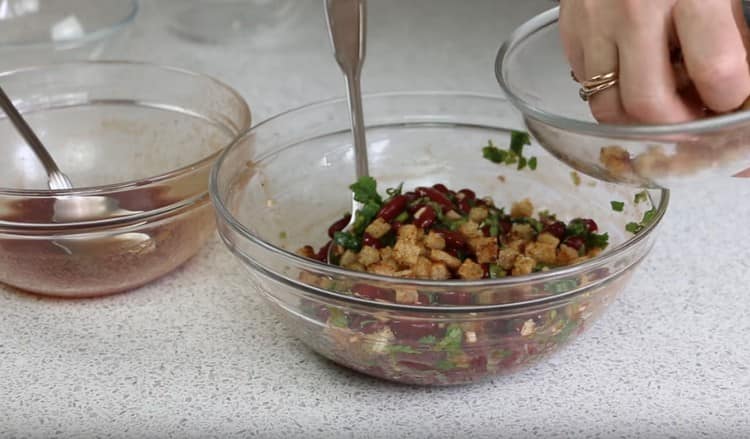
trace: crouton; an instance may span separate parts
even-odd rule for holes
[[[405,224],[400,227],[398,231],[398,241],[401,241],[411,243],[416,243],[419,239],[422,231],[412,224]]]
[[[533,215],[534,206],[528,198],[521,201],[512,204],[511,213],[511,218],[530,217]]]
[[[478,223],[471,221],[467,221],[459,226],[458,231],[463,235],[468,238],[483,237],[483,232],[478,228]]]
[[[380,261],[380,252],[375,248],[371,246],[364,246],[357,256],[357,259],[360,264],[367,266],[376,263]]]
[[[438,233],[434,231],[430,231],[424,240],[424,243],[427,248],[434,249],[443,250],[446,244],[445,239],[442,234]]]
[[[393,258],[402,265],[411,267],[416,264],[422,250],[422,247],[410,241],[403,239],[399,239],[393,249]]]
[[[544,264],[552,265],[556,263],[557,259],[557,247],[547,244],[536,242],[532,242],[527,245],[525,249],[525,254]]]
[[[542,232],[544,233],[539,234],[536,241],[542,244],[553,245],[551,246],[556,247],[559,245],[560,241],[559,239],[550,233],[546,232]]]
[[[429,257],[432,261],[444,263],[447,267],[454,270],[459,268],[462,262],[457,258],[442,250],[432,249]]]
[[[357,262],[357,254],[350,250],[346,250],[341,256],[339,263],[342,266],[348,266],[356,262]]]
[[[388,233],[391,229],[391,225],[382,218],[378,217],[365,229],[365,232],[374,238],[379,239]]]
[[[505,270],[509,270],[513,268],[516,258],[520,255],[519,251],[513,248],[508,247],[508,248],[501,249],[498,253],[498,257],[497,262],[499,266]]]
[[[466,259],[461,265],[456,273],[463,279],[468,280],[475,280],[482,279],[484,272],[482,266],[478,264],[470,259]]]
[[[297,254],[301,256],[313,259],[315,258],[316,254],[315,250],[311,246],[307,245],[297,250],[296,253]]]
[[[579,257],[578,251],[571,247],[563,244],[558,248],[556,263],[559,265],[569,265],[573,261]]]
[[[485,207],[472,207],[469,213],[469,219],[477,223],[481,223],[483,221],[488,217],[489,213],[488,209]]]
[[[525,241],[529,241],[533,239],[535,234],[535,231],[531,225],[519,223],[512,224],[511,232],[514,236]]]
[[[516,276],[520,275],[524,275],[532,273],[537,264],[536,260],[532,258],[527,256],[522,255],[516,258],[512,271],[512,275]]]
[[[498,253],[498,243],[496,238],[492,237],[484,237],[480,238],[474,238],[469,241],[469,246],[475,253],[477,261],[481,264],[484,263],[493,263],[497,261]]]
[[[406,304],[414,304],[418,303],[418,293],[415,289],[407,288],[395,288],[396,300],[397,303]]]
[[[438,262],[432,264],[431,269],[430,275],[430,279],[435,280],[446,280],[451,278],[451,274],[447,266],[444,263]]]
[[[428,279],[430,278],[432,262],[427,258],[423,256],[420,256],[417,261],[413,268],[414,273],[417,278],[424,279]]]

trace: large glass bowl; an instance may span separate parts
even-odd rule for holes
[[[65,61],[96,58],[109,47],[115,36],[134,20],[138,10],[138,0],[0,0],[0,69],[4,70],[31,65],[45,64],[54,61]]]
[[[413,93],[375,95],[364,98],[371,171],[383,188],[405,182],[405,188],[441,182],[453,188],[472,187],[479,194],[491,195],[499,206],[529,197],[539,209],[549,209],[568,219],[584,215],[596,219],[601,229],[609,232],[611,245],[603,255],[579,265],[520,277],[475,281],[408,280],[351,271],[297,256],[294,251],[305,244],[322,245],[327,238],[325,229],[349,209],[354,166],[346,101],[334,100],[299,108],[260,123],[232,144],[222,155],[211,173],[210,192],[217,211],[220,236],[248,271],[248,294],[262,294],[295,334],[311,348],[334,361],[370,375],[406,383],[427,384],[458,384],[524,368],[576,337],[597,318],[617,294],[623,290],[635,268],[653,246],[655,230],[668,204],[668,191],[655,189],[644,203],[634,204],[635,190],[584,179],[577,185],[569,169],[534,145],[528,153],[539,157],[536,171],[501,166],[482,159],[481,147],[489,141],[505,146],[511,129],[521,128],[521,120],[504,98],[466,94]],[[641,220],[644,212],[653,208],[654,220],[636,236],[625,231],[626,223]],[[400,291],[414,291],[430,305],[403,305],[391,300]],[[612,211],[611,200],[626,201],[624,212]]]
[[[119,62],[84,62],[52,65],[0,74],[0,82],[61,167],[70,177],[76,189],[65,191],[49,191],[43,167],[6,117],[0,115],[0,155],[4,160],[0,177],[0,282],[28,291],[66,297],[94,296],[127,290],[150,281],[174,269],[198,251],[214,229],[214,220],[208,196],[208,171],[222,149],[250,125],[250,112],[244,100],[232,89],[212,78],[178,69],[146,64]],[[71,216],[70,207],[85,207]]]
[[[707,179],[728,178],[750,167],[750,112],[743,111],[686,123],[666,125],[625,125],[599,124],[592,118],[588,105],[577,96],[580,85],[571,80],[570,70],[560,43],[558,22],[559,8],[554,8],[535,17],[518,28],[499,50],[496,61],[497,79],[511,102],[523,113],[526,125],[535,138],[552,154],[583,172],[600,179],[647,187],[683,187],[702,184]]]

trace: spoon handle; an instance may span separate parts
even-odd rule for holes
[[[366,0],[326,0],[326,13],[331,41],[335,54],[335,58],[346,78],[351,121],[354,140],[356,172],[357,177],[369,176],[367,149],[362,104],[362,97],[360,79],[365,56],[366,14]]]
[[[50,189],[68,189],[72,188],[72,184],[66,175],[62,173],[54,160],[34,132],[21,115],[3,89],[0,86],[0,105],[17,130],[32,149],[39,159],[48,175]]]

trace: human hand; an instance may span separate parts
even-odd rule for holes
[[[617,84],[590,97],[589,102],[593,116],[603,123],[676,123],[696,119],[706,114],[705,110],[720,113],[736,110],[750,95],[750,69],[747,58],[747,43],[750,39],[740,0],[561,0],[560,27],[563,46],[576,78],[583,80],[612,72],[617,74]],[[689,82],[685,80],[673,64],[675,49],[680,49]]]

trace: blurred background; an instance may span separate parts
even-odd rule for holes
[[[321,0],[0,0],[0,69],[4,70],[56,60],[88,58],[141,60],[177,66],[214,76],[232,85],[246,97],[257,121],[279,111],[312,101],[342,95],[344,90],[340,74],[331,55]],[[368,4],[368,49],[363,80],[364,91],[445,89],[500,93],[493,72],[495,52],[512,29],[530,16],[552,6],[550,0],[371,0]]]

